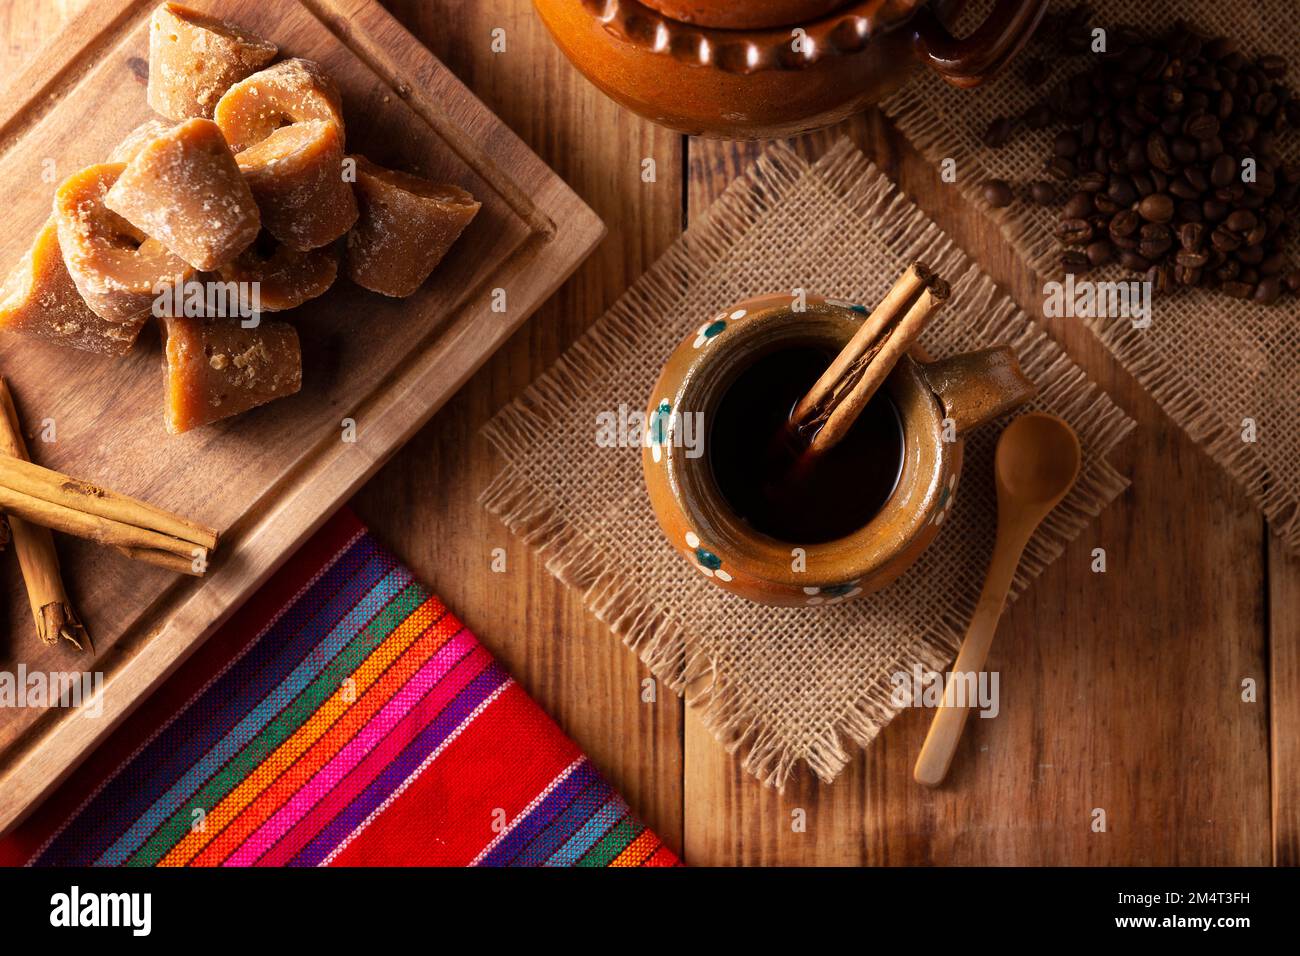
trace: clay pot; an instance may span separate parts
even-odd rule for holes
[[[721,399],[736,377],[759,357],[784,348],[813,344],[840,351],[856,331],[866,311],[850,304],[808,296],[806,310],[795,313],[789,293],[751,298],[719,313],[681,343],[668,360],[650,400],[643,467],[652,506],[668,540],[694,568],[731,593],[763,604],[802,606],[835,603],[885,587],[910,567],[935,537],[952,507],[962,465],[962,434],[1022,404],[1034,395],[1037,388],[1023,375],[1010,348],[995,348],[931,362],[916,353],[900,361],[884,385],[903,422],[903,465],[897,486],[878,514],[863,527],[845,537],[816,545],[777,540],[753,530],[733,512],[714,480],[708,454],[694,456],[672,436],[684,413],[700,413],[706,432]]]
[[[702,0],[534,0],[534,5],[566,56],[598,87],[626,107],[661,124],[689,134],[739,138],[781,138],[832,124],[876,102],[903,83],[919,61],[959,87],[976,86],[1001,68],[1028,39],[1047,8],[1047,0],[998,0],[984,22],[971,36],[956,40],[943,25],[963,0]]]

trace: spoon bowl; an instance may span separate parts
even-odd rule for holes
[[[1027,506],[1053,507],[1075,483],[1081,464],[1081,450],[1077,434],[1067,423],[1053,415],[1035,412],[1023,415],[1013,421],[1000,436],[995,453],[995,477],[999,498],[999,509],[1003,512],[1013,500]]]

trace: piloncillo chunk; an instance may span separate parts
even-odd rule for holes
[[[121,162],[90,166],[66,179],[55,193],[54,210],[60,248],[69,275],[89,308],[103,319],[121,324],[148,318],[161,288],[188,281],[194,269],[105,205],[105,197],[127,167]]]
[[[9,277],[0,293],[0,331],[16,333],[92,353],[118,355],[129,353],[147,319],[147,315],[126,322],[111,322],[95,314],[85,303],[66,268],[59,243],[56,221],[52,216],[39,232],[28,255]]]
[[[362,157],[354,157],[356,164],[356,193],[361,216],[347,237],[347,274],[361,287],[392,297],[406,297],[417,291],[482,207],[469,193],[455,186],[437,184],[409,174],[383,168]]]
[[[315,249],[333,242],[345,234],[357,220],[358,210],[352,185],[344,179],[344,146],[339,126],[324,121],[307,121],[280,128],[256,145],[238,154],[236,160],[260,209],[263,227],[281,242],[299,251]]]
[[[316,62],[303,59],[289,59],[276,64],[232,86],[218,102],[214,117],[235,152],[242,152],[260,143],[283,126],[311,121],[329,122],[337,126],[342,140],[346,135],[341,96],[335,83]]]
[[[151,18],[149,40],[149,75],[147,98],[151,108],[169,119],[179,121],[196,117],[211,118],[218,102],[230,87],[264,67],[274,59],[279,49],[275,45],[232,23],[208,16],[175,3],[164,3],[156,9]]]
[[[168,432],[177,435],[299,392],[302,381],[301,351],[297,333],[289,323],[262,320],[255,328],[245,328],[238,318],[209,319],[168,317],[163,320],[166,337],[165,354],[165,422]]]
[[[255,240],[260,228],[260,214],[251,192],[218,126],[208,119],[191,119],[162,134],[140,148],[107,194],[104,204],[149,236],[159,241],[178,257],[200,271],[210,271],[232,260]]]

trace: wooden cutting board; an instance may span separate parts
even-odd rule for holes
[[[589,253],[605,231],[596,215],[429,52],[373,0],[190,0],[191,6],[231,19],[278,43],[283,55],[315,59],[336,78],[344,94],[349,151],[470,190],[483,204],[480,214],[423,289],[409,300],[388,300],[341,281],[327,296],[289,314],[303,340],[304,386],[301,394],[236,419],[174,438],[164,433],[160,338],[150,329],[127,359],[103,359],[0,334],[0,374],[10,379],[37,462],[130,494],[224,531],[223,539],[206,579],[183,579],[72,538],[57,540],[69,590],[96,643],[94,657],[38,644],[15,559],[0,554],[0,672],[103,672],[102,714],[91,718],[66,709],[0,707],[0,833],[10,828],[269,576],[290,553],[428,419]],[[0,271],[7,275],[47,217],[57,182],[83,166],[102,161],[123,136],[146,119],[147,27],[154,0],[98,0],[0,95],[0,178],[9,211],[0,244]]]

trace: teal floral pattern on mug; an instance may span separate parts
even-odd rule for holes
[[[737,309],[729,313],[725,311],[718,314],[699,328],[693,343],[694,349],[699,349],[712,341],[728,327],[728,323],[738,321],[745,318],[748,314],[746,309]]]
[[[699,537],[692,531],[688,531],[685,536],[686,544],[691,550],[696,562],[696,566],[706,577],[713,577],[724,582],[729,582],[733,579],[730,574],[723,569],[723,561],[718,555],[702,547]]]
[[[803,587],[804,594],[808,596],[805,604],[812,606],[837,604],[849,599],[861,593],[862,589],[859,585],[860,579],[841,584],[819,587]]]
[[[663,459],[664,449],[671,443],[671,434],[674,415],[670,400],[666,398],[662,398],[651,415],[648,424],[648,432],[651,455],[654,462],[658,463]]]

